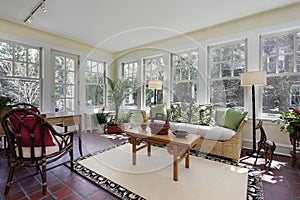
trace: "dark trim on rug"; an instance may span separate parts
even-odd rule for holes
[[[115,196],[121,199],[128,200],[144,200],[146,199],[133,192],[112,181],[105,177],[85,167],[77,162],[93,156],[125,144],[129,141],[125,141],[123,142],[104,149],[100,151],[94,152],[79,158],[74,161],[74,171],[85,178],[101,188],[109,192]],[[262,181],[261,174],[261,169],[241,163],[237,163],[224,159],[210,155],[206,155],[198,152],[191,151],[191,155],[204,158],[213,161],[219,162],[230,165],[248,169],[248,175],[247,196],[247,200],[264,200],[263,191]],[[66,163],[66,166],[70,167],[70,163]],[[154,145],[157,146],[163,147],[160,145]]]

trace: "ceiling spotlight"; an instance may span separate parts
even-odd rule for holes
[[[40,8],[41,8],[42,12],[47,12],[45,5],[45,1],[43,1]]]
[[[30,23],[31,24],[33,20],[33,18],[31,14],[25,21],[26,22]]]
[[[45,4],[46,0],[44,0],[40,1],[40,2],[30,14],[24,21],[25,23],[27,22],[31,24],[33,20],[33,16],[38,9],[41,8],[42,12],[46,12],[47,11],[45,7]]]

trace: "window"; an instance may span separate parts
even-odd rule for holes
[[[92,60],[87,60],[86,64],[85,75],[85,82],[86,88],[85,86],[86,92],[86,106],[100,106],[105,104],[105,62],[94,61]]]
[[[171,59],[172,57],[172,84],[173,90],[171,96],[173,102],[197,102],[198,88],[198,80],[200,76],[199,77],[198,66],[198,62],[199,54],[198,50],[191,50],[189,51],[182,52],[180,53],[172,54]]]
[[[210,83],[210,102],[214,104],[220,104],[218,105],[233,107],[231,106],[240,107],[244,107],[244,89],[240,85],[240,74],[245,72],[247,60],[247,39],[243,40],[227,43],[211,46],[208,47],[208,66],[210,74],[209,85]]]
[[[41,67],[41,48],[33,47],[23,44],[0,40],[0,91],[1,95],[7,95],[12,97],[16,99],[20,102],[26,102],[32,104],[36,106],[40,106],[40,95],[41,97],[40,89],[41,77],[40,79]]]
[[[76,106],[75,103],[77,99],[75,92],[76,94],[77,85],[75,81],[76,79],[75,74],[77,73],[78,69],[78,58],[77,56],[54,51],[52,52],[53,56],[55,76],[55,78],[54,85],[55,83],[55,108],[59,111],[72,112],[76,110]]]
[[[260,57],[262,69],[266,71],[267,75],[267,86],[264,87],[263,96],[263,105],[262,112],[266,114],[277,114],[281,111],[287,111],[291,107],[299,107],[300,71],[300,30],[296,30],[298,31],[286,32],[270,35],[264,35],[260,37]]]
[[[131,62],[123,63],[122,66],[122,75],[124,79],[128,79],[131,80],[132,83],[137,83],[137,77],[138,67],[138,63],[137,61],[133,61]],[[137,92],[134,92],[127,97],[124,102],[125,104],[125,106],[137,106]]]
[[[149,80],[161,80],[163,83],[165,79],[165,74],[164,72],[165,70],[166,56],[155,56],[157,57],[153,57],[144,59],[145,83],[148,84]],[[149,106],[154,103],[154,90],[152,89],[148,89],[148,87],[147,86],[145,90],[146,92],[146,106]],[[163,90],[158,90],[157,93],[157,103],[160,104],[163,102]]]

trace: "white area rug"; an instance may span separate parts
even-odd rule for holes
[[[248,170],[247,168],[230,165],[219,162],[209,160],[201,157],[191,156],[189,169],[185,168],[184,163],[184,159],[179,165],[179,178],[178,182],[173,181],[173,173],[172,156],[167,153],[166,149],[156,147],[152,147],[152,156],[148,157],[145,149],[138,152],[137,161],[137,166],[132,165],[131,145],[128,143],[77,161],[76,166],[76,170],[81,172],[82,175],[87,176],[97,184],[113,193],[122,199],[173,199],[191,199],[217,200],[221,199],[240,200],[247,199]]]

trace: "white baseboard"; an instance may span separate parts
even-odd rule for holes
[[[277,144],[276,142],[276,145],[275,154],[291,157],[290,152],[292,149],[292,145],[281,144]],[[252,149],[253,147],[253,145],[252,140],[250,140],[244,139],[242,142],[242,147],[246,149]]]

